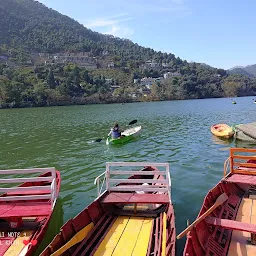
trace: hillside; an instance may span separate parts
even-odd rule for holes
[[[247,76],[251,78],[255,77],[254,76],[253,74],[249,73],[243,68],[233,68],[229,70],[228,71],[229,74],[235,74],[233,75],[237,74]]]
[[[96,55],[98,55],[105,50],[109,51],[112,54],[120,54],[124,59],[127,55],[139,60],[141,59],[147,60],[153,57],[154,55],[163,58],[163,54],[159,53],[159,54],[151,49],[138,46],[130,41],[121,39],[91,31],[74,20],[51,9],[36,1],[30,0],[0,0],[0,29],[1,39],[0,44],[6,44],[11,47],[21,47],[28,51],[53,53],[67,51],[80,51],[91,52]],[[171,54],[165,55],[165,58],[174,59],[174,55]]]
[[[213,68],[205,64],[195,63],[189,63],[170,53],[157,52],[152,49],[139,46],[131,41],[91,31],[72,19],[55,11],[36,1],[30,0],[0,0],[0,107],[18,107],[56,105],[140,101],[202,98],[251,95],[256,93],[256,84],[254,79],[249,79],[243,76],[232,75],[228,76],[226,70]]]
[[[245,75],[249,77],[256,77],[256,64],[252,65],[250,65],[243,67],[238,67],[240,68],[236,67],[232,68],[229,70],[227,71],[231,74],[240,74]]]

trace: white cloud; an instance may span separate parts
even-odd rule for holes
[[[119,14],[114,16],[108,17],[104,17],[98,18],[88,21],[84,22],[84,25],[89,28],[102,27],[109,26],[133,20],[134,19],[126,14]]]
[[[113,25],[110,30],[104,33],[104,34],[108,34],[122,38],[128,38],[134,34],[134,30],[128,27],[122,27],[117,25]]]
[[[97,18],[83,22],[84,26],[88,28],[93,29],[95,28],[105,34],[108,34],[122,38],[128,38],[132,35],[134,34],[134,30],[131,28],[126,24],[125,25],[122,23],[128,23],[128,22],[133,20],[133,17],[132,17],[125,13],[121,14],[119,14],[108,17],[103,17]]]

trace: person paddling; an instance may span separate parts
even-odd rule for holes
[[[109,137],[111,134],[112,139],[119,139],[117,138],[121,137],[121,132],[124,130],[121,130],[118,124],[119,123],[115,123],[114,127],[112,128],[111,129],[111,130],[108,135]]]

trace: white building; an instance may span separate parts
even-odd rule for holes
[[[168,78],[181,76],[182,75],[178,72],[168,72],[164,74],[164,79],[168,79]]]

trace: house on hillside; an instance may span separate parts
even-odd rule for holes
[[[178,72],[168,72],[164,74],[164,79],[168,79],[174,77],[178,77],[182,75]]]
[[[169,63],[163,62],[162,65],[163,68],[169,68],[171,65]]]
[[[107,66],[109,67],[107,68],[114,68],[115,66],[114,62],[112,61],[110,62],[109,62]]]

